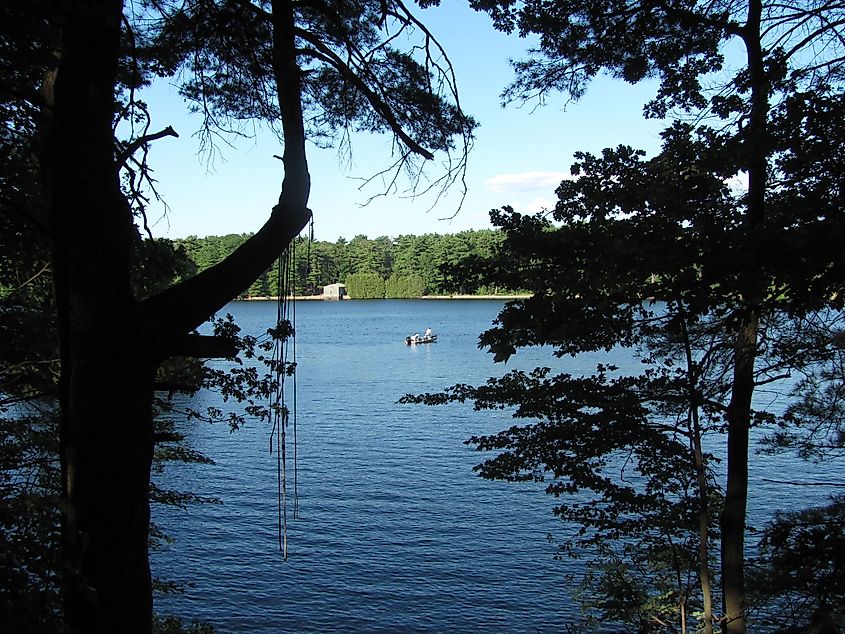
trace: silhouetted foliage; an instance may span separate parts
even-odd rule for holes
[[[13,0],[0,8],[0,80],[2,120],[0,294],[4,332],[15,332],[3,354],[0,393],[5,408],[18,398],[33,402],[47,385],[59,393],[44,395],[57,405],[62,519],[61,570],[63,617],[69,629],[88,632],[150,632],[152,625],[152,583],[148,556],[150,496],[176,504],[183,498],[150,486],[150,475],[158,432],[154,427],[155,391],[177,366],[190,371],[192,363],[166,360],[234,355],[233,341],[226,336],[200,337],[193,330],[262,276],[307,222],[310,181],[305,154],[306,135],[321,144],[356,130],[386,132],[394,137],[396,154],[384,175],[390,191],[399,186],[403,170],[410,169],[409,189],[442,192],[462,177],[475,123],[461,111],[449,62],[433,37],[399,0],[311,4],[289,1],[193,0],[170,2],[84,0],[71,3]],[[139,91],[159,77],[181,82],[182,92],[205,117],[202,131],[208,152],[234,121],[271,125],[283,142],[283,180],[277,205],[268,200],[268,222],[231,254],[194,275],[190,261],[168,243],[139,240],[139,230],[149,233],[145,213],[150,196],[157,196],[148,159],[149,144],[176,131],[151,129],[151,114]],[[246,369],[221,388],[228,397],[247,400],[267,386]],[[442,171],[421,187],[421,163],[440,152]],[[39,296],[52,310],[19,299],[24,293],[39,294],[52,283],[54,292]],[[26,341],[45,347],[43,358],[27,357]],[[38,319],[55,320],[37,339]],[[260,415],[260,407],[247,405],[248,414]]]
[[[817,633],[838,632],[845,628],[845,499],[840,495],[832,499],[830,504],[796,511],[778,513],[776,517],[763,531],[759,559],[751,569],[750,589],[764,608],[760,619],[776,624],[770,631],[781,633]]]
[[[509,302],[479,342],[503,362],[525,346],[550,345],[556,358],[589,352],[599,355],[595,374],[577,377],[540,367],[533,372],[512,372],[483,386],[455,386],[444,393],[405,399],[417,402],[471,401],[478,408],[513,407],[514,417],[532,422],[469,442],[496,455],[479,466],[481,476],[512,480],[549,480],[547,491],[562,500],[555,513],[582,528],[566,548],[594,554],[583,597],[605,619],[626,621],[642,631],[673,629],[671,623],[719,627],[719,614],[702,612],[722,594],[728,614],[746,614],[743,579],[745,519],[749,429],[766,424],[780,444],[842,452],[838,398],[842,390],[841,341],[844,273],[839,253],[844,233],[840,159],[845,138],[839,131],[843,101],[838,90],[824,84],[812,95],[796,87],[807,78],[799,69],[778,103],[765,111],[767,142],[754,147],[744,125],[713,128],[678,122],[664,130],[662,151],[652,159],[627,146],[604,150],[601,157],[579,152],[570,179],[559,184],[554,211],[529,217],[505,208],[490,215],[507,237],[494,258],[470,259],[455,268],[477,284],[522,285],[534,293],[529,300]],[[676,107],[699,104],[698,86],[677,86],[663,58],[653,60],[664,82],[659,98]],[[645,48],[649,60],[672,41],[674,55],[698,55],[686,38],[720,39],[723,34],[672,31],[668,31]],[[763,201],[755,208],[753,188],[733,184],[762,157],[767,175]],[[609,45],[599,52],[636,80],[633,64],[598,27],[592,35]],[[629,348],[641,367],[617,368],[602,361],[602,353]],[[766,408],[750,399],[762,387],[792,398]],[[573,81],[587,79],[576,72],[582,53],[568,49],[555,63],[571,65]],[[521,19],[559,7],[573,7],[571,2],[520,9]],[[669,9],[633,5],[627,18]],[[727,443],[727,479],[722,484],[716,455],[724,455]],[[724,623],[724,631],[744,631],[744,616]],[[579,30],[564,19],[562,38],[579,38]],[[588,25],[612,18],[601,12],[581,15]],[[557,45],[556,22],[546,21],[550,46]],[[737,85],[734,103],[745,104],[745,87]],[[553,67],[540,64],[521,70],[542,73]],[[783,77],[784,68],[771,68],[770,82]],[[657,20],[648,38],[668,27]],[[720,562],[708,546],[721,542]],[[721,562],[722,575],[711,568]]]
[[[785,372],[813,366],[812,355],[827,357],[838,326],[825,308],[840,310],[843,273],[834,245],[842,239],[841,149],[842,7],[830,2],[783,4],[754,0],[737,4],[668,1],[621,3],[603,0],[560,0],[519,3],[495,0],[471,0],[471,6],[489,13],[498,29],[539,38],[529,58],[514,63],[517,77],[502,96],[507,101],[542,101],[555,90],[577,100],[593,78],[603,72],[632,83],[652,77],[660,82],[656,96],[645,108],[646,116],[686,119],[668,129],[662,151],[644,171],[635,152],[621,147],[601,158],[580,155],[574,182],[561,182],[554,230],[546,219],[504,214],[499,223],[514,237],[507,242],[520,253],[506,256],[500,270],[536,277],[534,299],[505,309],[496,328],[481,339],[502,359],[522,345],[563,342],[560,353],[638,343],[625,332],[637,314],[632,299],[663,298],[689,334],[702,325],[716,333],[724,396],[720,404],[727,435],[725,502],[720,516],[721,576],[725,631],[745,633],[745,517],[748,493],[749,429],[759,422],[752,401],[768,367]],[[572,261],[570,269],[543,267],[553,248],[565,252],[580,235],[592,236],[592,261]],[[709,345],[703,352],[695,349],[687,368],[691,410],[704,405],[697,400],[702,362],[712,360]],[[795,336],[818,313],[826,323],[827,343],[819,346]],[[747,182],[732,195],[726,191],[729,178]],[[791,356],[779,335],[784,328],[794,350]],[[704,615],[704,629],[713,630],[713,615]]]

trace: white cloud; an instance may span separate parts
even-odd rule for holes
[[[497,194],[542,190],[553,192],[563,180],[572,178],[571,174],[567,172],[527,171],[526,172],[496,175],[484,181],[487,190]]]
[[[534,214],[543,211],[549,210],[555,207],[556,200],[550,197],[538,196],[540,197],[534,197],[529,200],[518,201],[512,204],[513,208],[517,211],[524,214]]]

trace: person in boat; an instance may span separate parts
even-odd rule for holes
[[[420,340],[420,336],[419,333],[415,333],[411,338],[411,341],[415,343],[419,341]]]
[[[432,331],[430,327],[427,327],[425,331],[424,336],[426,338],[430,338],[432,335]]]

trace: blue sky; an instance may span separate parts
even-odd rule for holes
[[[312,181],[310,205],[314,213],[316,239],[332,241],[362,234],[372,237],[435,232],[444,233],[489,227],[488,211],[507,204],[526,212],[553,206],[555,187],[567,173],[577,150],[595,151],[625,143],[652,153],[658,148],[661,123],[642,119],[642,104],[654,95],[654,84],[633,86],[607,78],[596,79],[581,102],[567,104],[563,95],[552,96],[546,105],[501,108],[499,96],[513,75],[507,59],[521,57],[529,44],[519,38],[495,32],[487,16],[468,9],[465,0],[443,0],[443,5],[416,13],[440,40],[454,64],[463,108],[480,122],[467,174],[468,194],[459,212],[451,219],[457,208],[457,193],[441,200],[433,209],[430,197],[413,200],[400,196],[382,197],[363,205],[381,190],[376,182],[360,191],[361,179],[371,176],[390,164],[390,138],[370,135],[353,139],[351,162],[339,157],[336,151],[307,148]],[[254,139],[241,139],[232,147],[221,147],[222,153],[209,162],[199,156],[198,120],[188,115],[174,87],[160,84],[144,95],[154,112],[153,131],[172,124],[181,137],[156,140],[149,155],[161,193],[170,209],[153,204],[148,213],[154,236],[174,238],[252,232],[260,228],[278,198],[283,166],[273,155],[282,153],[277,139],[260,129]]]

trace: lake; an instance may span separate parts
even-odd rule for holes
[[[428,407],[395,403],[404,394],[438,390],[459,382],[476,384],[510,369],[549,365],[575,373],[593,370],[597,357],[556,360],[546,351],[521,352],[506,365],[493,364],[491,355],[477,349],[478,335],[489,326],[503,304],[495,300],[394,300],[386,301],[298,302],[296,320],[299,519],[288,520],[288,559],[284,562],[277,543],[277,458],[269,452],[271,426],[255,422],[232,434],[225,424],[181,423],[188,445],[216,460],[216,465],[174,465],[155,481],[222,500],[222,504],[193,506],[186,511],[155,507],[153,520],[176,541],[152,554],[153,575],[189,585],[183,593],[157,599],[156,612],[206,620],[223,633],[347,632],[562,632],[578,616],[565,575],[579,571],[577,562],[555,559],[556,546],[573,530],[552,517],[554,499],[545,495],[541,484],[485,482],[471,471],[484,456],[462,444],[470,435],[498,431],[513,424],[507,412],[474,412],[470,406]],[[275,323],[276,305],[272,302],[234,302],[227,309],[246,333],[259,335]],[[752,503],[754,514],[768,517],[774,508],[764,500],[787,500],[797,492],[768,483],[767,494]],[[403,337],[428,327],[438,334],[438,343],[406,347]],[[759,484],[775,463],[756,459],[751,479]],[[217,405],[214,394],[198,398]]]

